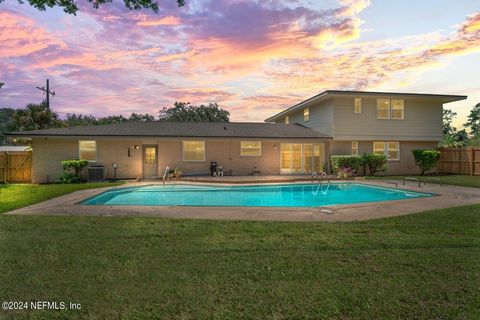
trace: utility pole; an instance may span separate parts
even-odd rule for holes
[[[50,93],[53,96],[55,96],[55,91],[50,91],[49,86],[49,79],[46,79],[46,87],[41,87],[41,88],[37,86],[36,88],[46,93],[46,100],[47,108],[50,109]]]

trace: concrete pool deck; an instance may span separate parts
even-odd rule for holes
[[[471,188],[446,185],[429,184],[420,186],[411,182],[406,186],[402,186],[402,181],[397,180],[399,190],[430,193],[436,194],[436,196],[425,198],[365,203],[311,208],[271,207],[210,207],[188,206],[127,206],[87,205],[77,204],[81,201],[110,189],[162,184],[158,182],[134,182],[115,187],[92,189],[78,191],[5,213],[15,215],[56,215],[79,216],[152,216],[170,218],[236,220],[269,221],[357,221],[411,214],[429,210],[446,208],[480,203],[480,188]],[[356,180],[355,183],[391,188],[395,189],[390,180]],[[212,183],[196,183],[180,181],[181,184],[193,184],[212,185]]]

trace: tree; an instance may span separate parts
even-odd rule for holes
[[[471,130],[471,132],[470,133],[475,136],[476,135],[480,133],[480,103],[477,103],[472,109],[468,117],[468,121],[463,125]]]
[[[91,115],[73,114],[67,114],[66,118],[65,118],[64,122],[67,127],[80,126],[92,125],[96,125],[98,122],[97,118]]]
[[[230,114],[229,112],[219,107],[217,103],[210,103],[207,107],[207,105],[194,106],[189,103],[179,102],[175,102],[174,107],[170,108],[165,107],[159,111],[161,121],[182,122],[229,122],[229,118]]]
[[[463,146],[463,143],[458,141],[456,135],[446,134],[443,136],[442,142],[441,140],[439,144],[440,147],[453,148],[458,148]]]
[[[425,172],[430,170],[434,168],[437,164],[440,158],[440,152],[435,150],[412,150],[412,153],[414,157],[416,166],[419,166],[422,177],[425,173]]]
[[[147,113],[148,114],[142,114],[132,113],[128,119],[128,121],[135,122],[150,122],[155,121],[155,117],[154,116]]]
[[[13,120],[13,115],[15,111],[14,109],[8,108],[1,108],[0,111],[0,145],[6,144],[6,140],[5,133],[11,130],[12,130]]]
[[[12,125],[10,130],[25,131],[30,130],[36,130],[52,128],[56,128],[64,126],[63,122],[59,120],[58,115],[50,110],[44,101],[40,104],[29,104],[23,109],[18,109],[14,112],[12,121]]]
[[[453,119],[457,116],[457,113],[449,109],[443,109],[443,134],[447,134],[452,135],[456,132],[456,128],[452,126]]]
[[[4,82],[0,82],[0,88],[4,87],[2,86],[6,84]]]
[[[58,7],[63,8],[64,12],[75,15],[79,9],[78,4],[75,0],[26,0],[29,4],[37,9],[44,12],[47,8]],[[159,9],[158,4],[155,0],[123,0],[125,5],[128,9],[133,10],[148,9],[158,13]],[[97,9],[101,6],[107,3],[112,2],[112,0],[88,0],[89,4],[90,2],[94,8]],[[185,6],[185,0],[176,0],[179,7]],[[18,0],[19,4],[23,4],[25,0]],[[0,3],[4,1],[5,0],[0,0]]]

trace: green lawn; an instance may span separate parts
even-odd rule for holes
[[[427,176],[411,175],[407,177],[414,177],[419,179],[423,181],[426,179],[427,183],[438,183],[442,182],[443,184],[460,186],[473,187],[480,188],[480,176],[456,175],[434,176],[433,177]],[[374,177],[365,177],[368,179],[403,179],[407,176],[376,176]],[[441,180],[437,180],[438,177]]]
[[[480,205],[428,212],[395,218],[351,223],[290,223],[181,220],[154,218],[110,217],[0,216],[0,295],[3,301],[22,301],[43,300],[81,303],[82,311],[0,311],[0,317],[14,316],[32,319],[109,318],[142,319],[165,318],[198,319],[324,318],[345,319],[480,319]]]
[[[0,184],[0,213],[8,211],[29,205],[46,200],[79,190],[112,186],[119,185],[122,183],[85,183],[83,184],[52,184],[44,185],[22,184],[8,184],[10,185]]]

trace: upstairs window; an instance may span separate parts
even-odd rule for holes
[[[358,155],[358,141],[352,141],[351,148],[351,154],[354,155]]]
[[[392,99],[391,102],[391,119],[398,120],[403,120],[404,118],[404,100],[402,99]]]
[[[205,161],[205,142],[203,141],[183,141],[183,161]]]
[[[362,112],[362,99],[360,98],[355,98],[354,101],[354,113],[357,114],[361,114]]]
[[[377,119],[390,119],[390,100],[388,99],[377,99]]]
[[[261,141],[241,141],[241,156],[262,156]]]
[[[97,161],[97,150],[96,141],[94,140],[80,140],[79,143],[79,159],[82,160],[87,160],[93,162]]]
[[[285,124],[289,124],[290,123],[289,118],[289,116],[285,116]]]
[[[377,99],[377,119],[383,119],[404,120],[404,99]]]
[[[309,120],[309,108],[305,108],[304,111],[304,122],[310,121]]]

